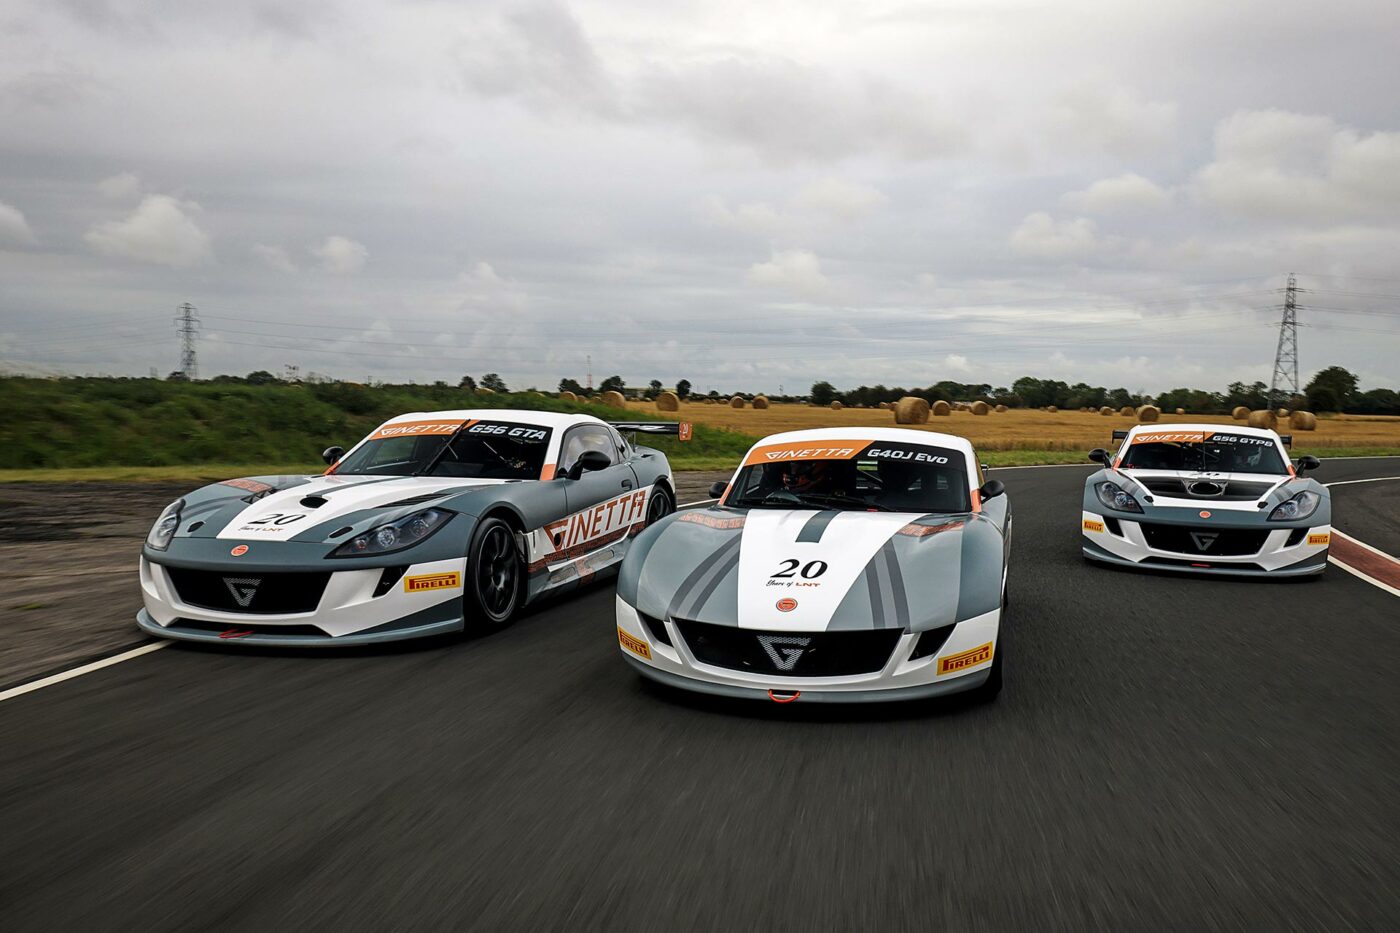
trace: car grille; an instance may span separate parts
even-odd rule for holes
[[[1275,484],[1234,480],[1217,482],[1206,480],[1184,480],[1172,478],[1143,478],[1138,481],[1154,494],[1183,498],[1201,498],[1228,501],[1246,501],[1259,498],[1267,493]]]
[[[678,631],[696,659],[705,664],[751,673],[791,677],[826,677],[874,673],[883,668],[900,637],[901,630],[893,629],[851,632],[782,632],[762,631],[677,620]]]
[[[188,605],[225,612],[256,614],[282,614],[311,612],[316,610],[330,577],[330,572],[218,572],[166,567],[165,570],[181,600]]]
[[[1215,527],[1186,526],[1150,523],[1139,523],[1147,544],[1154,549],[1198,556],[1239,556],[1255,554],[1262,549],[1269,533],[1269,529],[1231,529]]]

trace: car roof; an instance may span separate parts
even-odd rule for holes
[[[1142,433],[1192,433],[1199,432],[1207,434],[1233,434],[1269,438],[1280,442],[1279,434],[1270,429],[1231,424],[1207,423],[1151,423],[1135,425],[1129,432],[1130,438]]]
[[[557,429],[585,423],[605,424],[592,415],[524,409],[455,409],[449,410],[408,412],[386,420],[384,425],[427,420],[460,421],[473,420],[519,422]]]
[[[975,459],[975,453],[971,444],[967,439],[956,435],[903,428],[861,427],[837,427],[812,429],[784,432],[767,436],[754,445],[754,448],[778,444],[818,441],[843,441],[856,440],[898,442],[941,447],[959,451]]]

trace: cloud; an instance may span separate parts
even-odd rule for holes
[[[489,311],[507,308],[517,311],[523,310],[529,302],[525,291],[515,282],[499,275],[491,264],[485,261],[479,261],[470,270],[458,276],[458,282],[463,288],[460,307],[484,309]]]
[[[491,98],[512,98],[540,111],[561,112],[630,125],[676,125],[695,138],[748,148],[771,161],[832,160],[868,152],[883,152],[914,160],[940,157],[966,148],[967,128],[946,114],[938,98],[864,75],[837,77],[829,67],[753,52],[726,51],[666,58],[643,55],[631,69],[609,68],[577,18],[562,4],[541,1],[479,25],[454,51],[459,86]]]
[[[113,200],[127,200],[135,197],[141,192],[141,184],[138,176],[130,172],[125,172],[104,179],[97,184],[102,197]]]
[[[1100,246],[1095,223],[1091,219],[1083,217],[1065,221],[1055,221],[1047,212],[1036,212],[1027,216],[1010,237],[1010,246],[1016,252],[1024,256],[1046,259],[1065,260],[1085,258],[1097,252]]]
[[[839,221],[849,222],[861,219],[887,203],[888,199],[883,193],[873,187],[832,177],[826,177],[805,186],[794,196],[791,203],[794,207],[827,215]]]
[[[323,270],[334,274],[345,275],[357,273],[364,267],[368,257],[368,250],[364,245],[356,241],[340,235],[327,236],[322,245],[312,250],[313,255],[319,259]]]
[[[201,211],[198,204],[165,195],[147,195],[125,220],[95,223],[83,237],[93,249],[105,255],[174,267],[189,267],[211,257],[210,239],[192,218]]]
[[[259,244],[255,244],[250,251],[254,257],[258,259],[270,268],[283,273],[294,273],[298,271],[297,267],[292,261],[286,250],[282,247]]]
[[[1240,111],[1220,121],[1215,130],[1215,158],[1195,175],[1194,190],[1201,202],[1225,213],[1256,221],[1289,221],[1301,224],[1327,223],[1373,219],[1391,221],[1400,207],[1400,132],[1377,132],[1366,135],[1324,116],[1306,115],[1278,110]]]
[[[1126,87],[1107,88],[1099,85],[1083,84],[1062,92],[1047,108],[1048,121],[1047,134],[1067,147],[1099,149],[1121,157],[1155,154],[1162,148],[1171,146],[1176,135],[1177,105],[1173,102],[1147,101],[1136,91]]]
[[[36,241],[34,236],[23,213],[19,209],[0,201],[0,247],[6,244],[15,245],[33,245]]]
[[[1149,180],[1131,171],[1118,176],[1097,181],[1082,190],[1067,193],[1060,198],[1061,205],[1076,212],[1101,215],[1155,211],[1165,209],[1170,203],[1170,196],[1165,190]]]
[[[814,253],[800,249],[774,251],[770,261],[752,265],[747,277],[750,282],[763,286],[783,288],[803,299],[816,302],[824,301],[830,297],[831,284],[822,271],[820,261]]]

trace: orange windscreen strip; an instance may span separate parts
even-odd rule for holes
[[[770,445],[754,448],[746,458],[743,465],[762,463],[792,461],[832,460],[848,460],[853,459],[872,442],[868,440],[837,440],[824,442],[818,441]]]
[[[1150,432],[1136,435],[1131,441],[1131,445],[1150,443],[1201,443],[1213,436],[1215,432]]]
[[[557,471],[557,464],[549,463],[543,466],[540,477],[541,481],[546,481],[554,479]]]
[[[982,507],[980,491],[979,489],[974,489],[971,491],[972,505],[972,511],[975,513],[982,511]]]
[[[427,435],[451,435],[464,426],[474,422],[460,420],[450,421],[418,421],[383,425],[367,439],[376,440],[397,437]]]

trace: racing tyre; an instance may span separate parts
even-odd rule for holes
[[[668,493],[663,489],[658,487],[653,492],[648,503],[645,527],[649,527],[662,518],[674,511],[674,506]]]
[[[512,528],[499,518],[487,518],[477,526],[468,555],[468,583],[464,597],[465,631],[501,629],[510,624],[522,603],[525,575]]]

